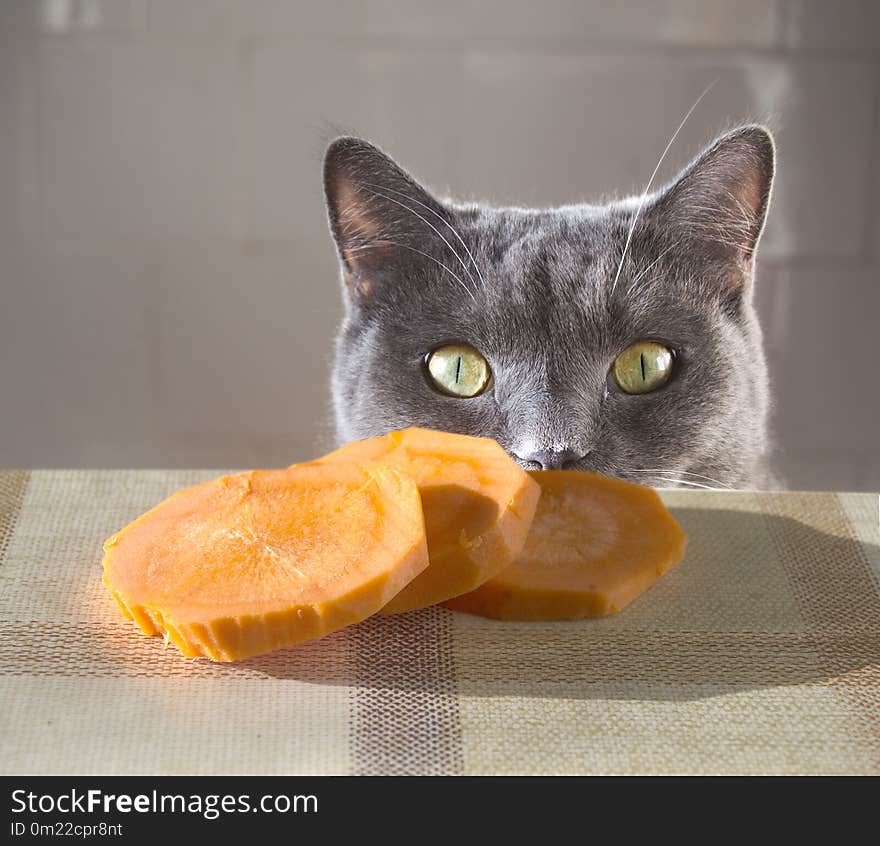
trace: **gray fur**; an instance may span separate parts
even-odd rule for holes
[[[612,287],[639,197],[600,206],[576,205],[544,210],[463,205],[435,198],[375,146],[357,138],[339,138],[327,149],[324,176],[330,223],[341,261],[346,312],[337,340],[332,386],[338,441],[344,442],[414,425],[494,438],[525,467],[562,466],[591,470],[649,484],[766,487],[774,483],[768,469],[768,381],[759,325],[752,303],[754,254],[766,216],[774,170],[774,143],[765,129],[747,125],[722,136],[669,185],[646,198],[616,285]],[[425,377],[424,358],[433,348],[448,342],[464,342],[478,349],[490,363],[494,379],[485,393],[467,400],[439,394]],[[630,397],[616,390],[608,375],[616,355],[640,338],[665,341],[678,352],[674,376],[664,388]]]

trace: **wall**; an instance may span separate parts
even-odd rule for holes
[[[877,353],[874,336],[880,305],[880,49],[880,4],[870,2],[667,0],[644,2],[445,2],[226,0],[5,0],[0,9],[0,466],[241,466],[278,464],[308,457],[330,437],[327,376],[340,303],[335,259],[323,216],[318,167],[324,143],[340,128],[374,138],[426,182],[457,196],[546,205],[641,189],[679,119],[710,80],[719,79],[678,138],[657,178],[666,179],[720,129],[746,118],[768,120],[778,131],[781,164],[771,217],[760,254],[757,292],[774,379],[780,466],[793,487],[880,489]]]

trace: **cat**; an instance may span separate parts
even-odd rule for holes
[[[503,208],[438,199],[377,146],[354,136],[337,137],[325,151],[323,179],[329,223],[340,262],[345,311],[336,342],[332,392],[338,442],[346,442],[413,425],[493,438],[525,469],[582,469],[656,486],[766,488],[780,485],[770,468],[769,387],[760,327],[752,300],[756,251],[766,220],[775,170],[775,144],[767,128],[747,124],[718,137],[668,185],[652,193],[599,205],[579,204],[547,209]]]

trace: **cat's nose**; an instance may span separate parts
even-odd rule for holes
[[[530,469],[552,470],[569,469],[587,455],[574,450],[566,449],[561,450],[545,449],[536,451],[523,455],[515,456],[528,465]]]

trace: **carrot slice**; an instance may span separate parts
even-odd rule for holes
[[[285,470],[258,470],[221,478],[176,493],[104,542],[104,582],[122,609],[147,635],[164,634],[188,657],[206,656],[216,661],[233,661],[320,636],[364,619],[380,608],[428,565],[425,529],[417,486],[408,478],[386,466],[306,465]]]
[[[394,614],[428,606],[473,589],[508,566],[522,550],[540,493],[539,485],[509,457],[495,440],[410,427],[381,437],[351,443],[319,459],[321,463],[377,461],[393,466],[412,477],[418,485],[424,510],[430,565],[381,610],[382,614]]]
[[[616,479],[581,471],[529,471],[543,489],[532,527],[522,555],[508,568],[473,591],[443,603],[451,609],[503,620],[557,620],[608,615],[625,607],[682,558],[686,547],[686,536],[653,489]]]

